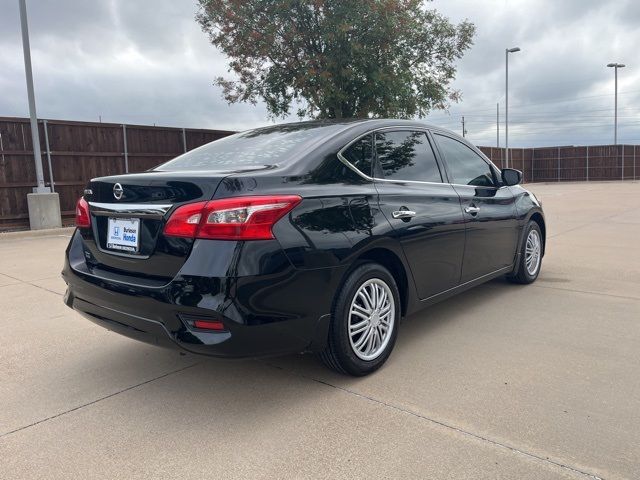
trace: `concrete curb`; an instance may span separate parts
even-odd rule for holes
[[[70,236],[73,234],[75,227],[63,227],[61,228],[35,230],[31,230],[8,232],[0,232],[0,241],[5,240],[14,240],[28,238],[32,238],[50,236],[61,236],[59,235]]]

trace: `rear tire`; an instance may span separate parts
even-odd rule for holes
[[[327,347],[320,355],[323,362],[330,368],[338,372],[355,376],[364,376],[380,368],[388,358],[395,344],[401,313],[399,292],[394,278],[388,270],[381,265],[374,263],[365,263],[360,265],[349,274],[334,300]]]
[[[513,274],[506,276],[511,282],[522,284],[529,284],[533,282],[537,279],[541,268],[543,243],[541,231],[539,225],[534,221],[529,221],[526,227],[522,244],[520,247],[520,253],[517,268]]]

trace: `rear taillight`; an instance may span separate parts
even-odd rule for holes
[[[76,206],[75,217],[75,223],[76,227],[85,228],[90,227],[91,223],[89,211],[89,206],[87,202],[84,197],[80,197],[77,202]]]
[[[230,240],[260,240],[273,238],[272,227],[276,222],[290,211],[301,201],[301,197],[294,195],[274,195],[270,196],[249,196],[214,200],[207,202],[200,202],[184,205],[175,210],[165,225],[164,235],[194,238]]]
[[[202,216],[205,207],[208,202],[199,202],[190,204],[184,205],[175,210],[165,225],[164,232],[165,235],[182,237],[195,238]]]

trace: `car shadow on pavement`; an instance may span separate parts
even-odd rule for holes
[[[188,354],[182,355],[174,351],[140,344],[132,340],[120,340],[116,343],[83,352],[83,362],[78,364],[77,359],[69,358],[69,363],[46,374],[50,376],[65,370],[65,383],[72,375],[77,380],[84,378],[85,385],[76,387],[70,384],[63,404],[77,404],[91,398],[85,405],[116,401],[124,395],[138,400],[125,416],[130,421],[139,414],[138,408],[146,409],[163,397],[167,403],[161,402],[156,406],[161,410],[168,404],[197,409],[205,405],[217,405],[226,409],[231,408],[239,415],[243,413],[266,418],[276,410],[291,408],[291,402],[305,403],[308,395],[318,395],[318,389],[326,391],[328,386],[348,389],[362,382],[375,382],[378,375],[390,374],[400,368],[411,372],[416,355],[420,356],[420,362],[427,365],[437,362],[437,354],[422,345],[430,336],[437,335],[445,328],[464,328],[464,322],[483,320],[473,317],[489,302],[503,302],[518,287],[498,279],[430,307],[405,319],[402,323],[395,349],[386,366],[369,377],[355,378],[329,371],[314,355],[293,355],[254,360],[223,359],[211,358]],[[43,411],[36,416],[47,415]]]
[[[395,350],[386,365],[369,377],[355,378],[338,374],[329,370],[313,355],[293,355],[254,360],[217,359],[188,354],[182,355],[176,352],[146,345],[111,334],[101,345],[83,348],[73,354],[63,356],[31,377],[28,388],[49,398],[49,403],[36,402],[36,408],[26,409],[33,394],[17,395],[12,421],[4,433],[73,411],[97,408],[101,411],[114,402],[126,402],[128,408],[120,410],[121,422],[157,422],[166,409],[182,409],[186,412],[198,411],[198,415],[188,415],[188,422],[198,422],[206,412],[215,416],[221,408],[244,421],[249,417],[258,424],[268,422],[271,415],[282,416],[295,405],[314,405],[318,396],[340,394],[340,389],[348,390],[361,384],[384,382],[386,376],[402,373],[409,376],[422,374],[414,369],[417,360],[425,370],[438,362],[438,353],[429,348],[428,342],[436,342],[443,329],[465,328],[464,322],[483,320],[474,316],[489,302],[506,303],[506,298],[518,287],[501,280],[496,280],[430,307],[405,319],[402,324]],[[175,428],[182,428],[177,422]]]
[[[503,278],[498,278],[426,308],[403,319],[400,328],[394,351],[387,363],[398,361],[400,354],[407,350],[413,350],[414,344],[424,343],[427,338],[444,328],[457,328],[458,324],[462,325],[469,321],[483,321],[476,317],[478,311],[488,304],[502,302],[507,311],[507,299],[514,291],[526,287],[519,285],[515,285]],[[332,383],[337,382],[344,387],[361,382],[363,378],[355,378],[339,374],[328,370],[315,355],[292,355],[264,360],[267,364],[301,376]],[[381,374],[384,370],[386,365],[372,375]],[[419,355],[430,355],[428,351],[421,350]],[[406,366],[411,369],[411,364]]]

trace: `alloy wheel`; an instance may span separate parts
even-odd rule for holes
[[[537,230],[532,229],[529,233],[527,238],[525,252],[525,262],[527,271],[532,277],[536,274],[539,268],[541,255],[541,245],[540,236]]]
[[[384,352],[392,336],[395,320],[395,301],[390,288],[384,281],[378,278],[373,278],[362,284],[355,294],[350,306],[348,324],[349,338],[351,347],[358,358],[367,361],[374,360]]]

